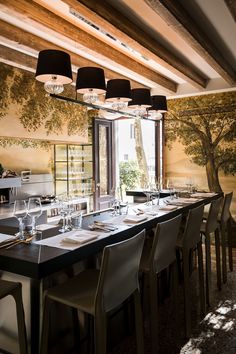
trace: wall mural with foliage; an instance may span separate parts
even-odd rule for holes
[[[59,101],[48,96],[44,90],[42,84],[35,80],[34,74],[0,63],[0,110],[1,136],[19,137],[28,138],[46,139],[52,141],[56,140],[80,143],[87,141],[87,134],[88,120],[86,108],[70,103]],[[75,91],[73,87],[68,85],[65,89],[65,94],[71,97],[75,97]],[[17,122],[19,126],[12,126],[12,122]],[[7,122],[8,129],[2,129]]]
[[[215,192],[226,191],[234,189],[234,207],[236,211],[235,201],[236,193],[236,179],[235,175],[236,171],[236,91],[226,92],[174,99],[168,100],[168,113],[166,114],[165,131],[167,149],[166,154],[166,175],[170,177],[175,177],[175,166],[179,173],[179,181],[190,180],[194,183],[198,184],[199,188],[208,189]],[[206,180],[197,177],[204,174]],[[181,164],[183,172],[181,176]]]
[[[76,144],[88,142],[88,123],[91,119],[87,113],[86,108],[75,104],[59,101],[48,96],[44,90],[43,84],[35,80],[34,74],[2,63],[0,63],[0,163],[7,169],[11,169],[18,171],[25,169],[30,169],[35,173],[46,173],[51,172],[52,162],[53,157],[52,152],[52,145],[59,142]],[[75,89],[71,86],[66,85],[63,95],[71,97],[75,97]]]

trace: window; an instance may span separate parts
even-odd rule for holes
[[[124,154],[124,161],[128,161],[129,159],[129,155],[128,154]]]

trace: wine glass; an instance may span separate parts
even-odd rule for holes
[[[153,193],[157,200],[156,205],[159,205],[160,197],[161,187],[161,183],[160,178],[156,178],[155,181],[155,183],[153,189]]]
[[[69,231],[68,219],[67,218],[70,213],[70,209],[67,196],[63,198],[59,200],[59,212],[62,217],[62,226],[60,230],[59,228],[59,232],[63,232],[62,233]]]
[[[42,214],[42,210],[41,201],[40,197],[30,197],[28,201],[28,208],[27,213],[30,217],[32,221],[31,225],[32,225],[31,233],[32,235],[36,234],[37,230],[36,229],[36,219],[38,219]]]
[[[24,220],[27,216],[27,205],[25,200],[15,200],[14,204],[13,215],[18,219],[19,225],[19,231],[17,234],[22,241],[24,238]]]
[[[169,190],[170,198],[170,199],[174,199],[174,194],[175,194],[174,190],[174,186],[173,182],[169,179],[167,181],[167,189]]]
[[[144,186],[143,193],[146,195],[147,199],[147,200],[145,204],[148,205],[150,205],[150,201],[152,192],[150,183],[148,181],[147,184],[146,182]]]

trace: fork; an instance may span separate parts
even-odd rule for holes
[[[12,244],[6,247],[5,249],[9,249],[15,246],[16,245],[21,244],[19,243],[29,244],[32,240],[34,237],[35,236],[33,236],[29,237],[29,238],[25,240],[21,240],[19,239],[17,240]]]

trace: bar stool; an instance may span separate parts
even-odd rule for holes
[[[13,296],[14,299],[16,304],[17,323],[18,329],[18,338],[19,344],[20,354],[26,354],[28,353],[27,344],[27,338],[25,320],[24,310],[23,306],[22,295],[22,287],[21,283],[3,280],[4,279],[0,279],[0,299],[4,298],[9,295]]]
[[[87,269],[65,283],[50,289],[45,292],[44,301],[43,320],[41,344],[41,354],[47,353],[49,321],[49,309],[51,301],[55,301],[84,312],[94,317],[94,330],[95,354],[104,354],[107,352],[106,337],[107,324],[106,323],[106,316],[108,312],[116,308],[120,305],[127,299],[133,295],[134,300],[137,347],[137,354],[144,354],[143,326],[138,277],[139,266],[145,237],[145,229],[135,236],[124,241],[104,247],[100,271],[95,269]]]
[[[158,306],[157,302],[158,296],[158,276],[162,270],[166,269],[170,266],[173,266],[174,273],[173,276],[176,280],[176,243],[181,221],[182,215],[178,215],[178,216],[167,221],[157,224],[152,242],[151,248],[145,253],[145,246],[142,256],[140,266],[140,272],[147,278],[149,285],[149,294],[150,316],[150,322],[152,346],[152,353],[157,353],[158,339],[157,335],[158,331]]]
[[[195,250],[197,251],[198,264],[199,284],[200,305],[202,314],[205,314],[205,302],[204,279],[203,263],[202,242],[200,232],[204,208],[204,205],[200,205],[199,207],[194,208],[189,211],[183,233],[177,240],[177,249],[181,252],[182,256],[183,281],[184,295],[184,301],[185,323],[185,331],[186,337],[189,337],[191,332],[191,319],[190,296],[190,287],[189,283],[190,273],[190,256],[192,251]]]
[[[217,284],[219,291],[221,288],[221,271],[220,248],[220,229],[218,221],[218,217],[223,200],[223,196],[212,201],[210,207],[208,215],[206,220],[203,220],[200,231],[201,235],[205,235],[205,250],[206,272],[206,302],[209,307],[210,305],[210,299],[211,277],[211,234],[215,234],[215,248],[216,260],[217,280]]]
[[[227,239],[228,251],[229,267],[230,271],[233,271],[232,247],[232,233],[231,220],[230,207],[233,195],[233,192],[229,192],[231,193],[225,194],[224,199],[222,210],[219,219],[220,230],[221,236],[222,260],[222,265],[223,283],[227,283],[227,266],[226,245],[226,237]]]

